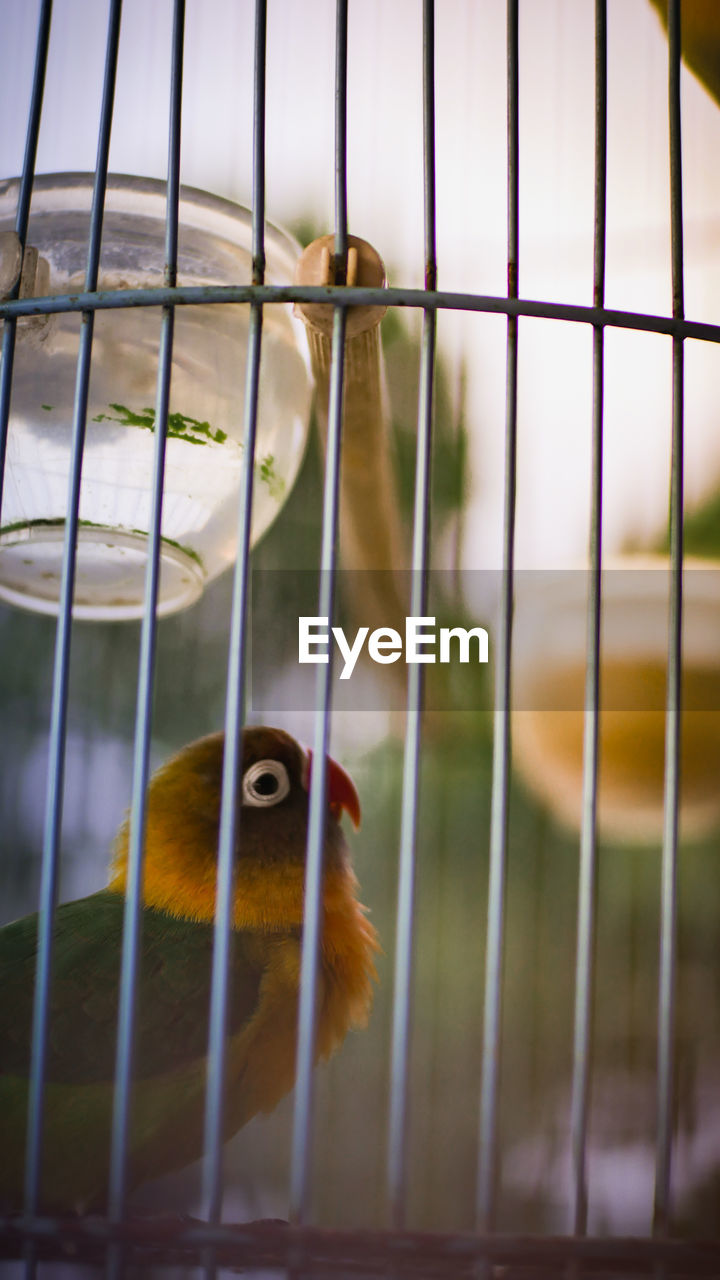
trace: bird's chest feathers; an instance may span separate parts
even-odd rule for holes
[[[227,1058],[228,1100],[228,1132],[233,1132],[257,1111],[270,1111],[294,1084],[297,1048],[297,1027],[302,943],[297,935],[257,938],[256,946],[264,951],[265,963],[257,1009],[250,1021],[229,1041]],[[353,898],[339,910],[325,910],[317,991],[317,1024],[315,1060],[327,1057],[341,1044],[350,1028],[366,1024],[372,999],[373,957],[377,947],[376,935],[359,904]]]

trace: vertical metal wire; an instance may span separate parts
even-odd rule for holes
[[[476,1220],[477,1230],[490,1231],[494,1224],[497,1128],[502,1010],[502,967],[504,943],[504,917],[511,748],[510,733],[511,660],[516,490],[518,339],[517,318],[509,316],[507,330],[506,411],[506,440],[502,593],[496,653],[497,664],[491,804],[490,853],[484,1007],[483,1046]],[[517,299],[519,256],[519,61],[517,0],[508,0],[507,21],[508,96],[507,101],[508,157],[508,297]]]
[[[82,316],[75,389],[68,497],[63,552],[61,588],[55,650],[49,745],[48,778],[45,818],[38,929],[38,953],[33,1012],[33,1035],[30,1074],[25,1194],[26,1214],[35,1215],[39,1206],[43,1129],[43,1106],[52,977],[52,943],[57,892],[67,715],[71,622],[83,447],[85,435],[94,313],[85,311]],[[92,201],[85,289],[92,292],[97,288],[108,158],[114,96],[121,11],[121,0],[112,0],[109,13],[104,80],[95,181]]]
[[[423,0],[423,174],[425,265],[425,289],[433,292],[437,286],[436,190],[435,27],[435,0]],[[421,510],[417,507],[418,497],[416,490],[416,512],[418,519],[414,526],[414,549],[422,563],[422,573],[426,571],[430,536],[429,507],[429,488]],[[423,416],[424,445],[428,451],[430,446],[431,413]],[[433,344],[426,369],[421,372],[421,377],[434,371],[434,348]],[[424,322],[431,321],[434,329],[436,314],[435,309],[424,311]],[[432,385],[426,388],[431,397]],[[426,465],[429,472],[429,452]]]
[[[586,1153],[590,1090],[592,1029],[592,1000],[595,959],[597,852],[596,810],[597,806],[600,676],[604,369],[604,330],[599,323],[593,330],[592,475],[591,479],[590,568],[588,603],[583,770],[583,792],[578,906],[571,1120],[573,1182],[571,1211],[573,1232],[584,1235],[587,1225],[587,1198]],[[595,189],[593,306],[604,307],[607,155],[607,0],[595,0]]]
[[[52,7],[52,0],[43,0],[40,11],[32,91],[23,165],[19,191],[15,227],[23,252],[25,248],[45,82]],[[0,360],[0,511],[2,502],[16,331],[16,321],[13,316],[4,320],[2,348]],[[19,280],[11,296],[16,297],[19,290]]]
[[[347,187],[347,57],[348,35],[348,0],[337,0],[336,8],[335,101],[335,283],[341,285],[346,283],[348,239]]]
[[[266,0],[256,0],[255,20],[254,71],[253,173],[252,236],[253,270],[253,284],[264,283],[265,263],[265,130],[266,108],[266,53],[267,9]]]
[[[211,987],[204,1145],[203,1196],[209,1222],[220,1222],[223,1190],[222,1162],[228,1007],[232,997],[233,919],[235,857],[241,835],[241,807],[237,804],[238,784],[242,762],[242,734],[245,710],[244,688],[247,647],[247,610],[254,469],[259,395],[263,313],[262,304],[252,303],[250,312],[245,393],[245,427],[238,518],[237,558],[235,567],[229,648],[222,792],[218,855],[217,891]],[[265,81],[267,13],[265,0],[257,0],[255,11],[253,153],[253,220],[252,227],[253,283],[263,284],[265,256],[264,237]],[[205,1275],[212,1277],[216,1270],[212,1249],[205,1257]]]
[[[412,663],[408,667],[407,711],[404,753],[392,1030],[387,1180],[389,1226],[400,1230],[404,1225],[407,1195],[407,1142],[409,1099],[409,1061],[411,1026],[412,965],[421,730],[424,672],[422,664]],[[413,617],[424,617],[427,607],[430,536],[430,488],[436,332],[436,311],[429,308],[424,311],[419,389],[410,612]],[[423,77],[425,256],[426,289],[435,290],[437,280],[435,158],[435,69],[434,0],[423,0]]]
[[[174,329],[174,307],[164,306],[158,363],[151,511],[138,677],[126,897],[124,911],[113,1116],[108,1198],[108,1214],[112,1222],[121,1222],[125,1215],[128,1186],[136,1005],[142,926],[142,874],[152,714],[152,703],[157,624],[156,612],[160,571],[161,530],[167,425],[169,405]],[[184,0],[175,0],[172,46],[165,254],[165,285],[173,288],[177,281],[178,219],[184,17]],[[109,1273],[118,1274],[122,1267],[122,1248],[116,1246],[109,1251]]]
[[[290,1179],[290,1221],[300,1224],[307,1220],[310,1204],[311,1142],[314,1098],[312,1077],[317,1017],[317,982],[321,928],[323,851],[327,806],[326,756],[329,748],[332,662],[317,667],[316,702],[305,877],[303,937],[298,1018],[297,1067],[294,1107]],[[342,421],[344,397],[344,353],[347,315],[341,306],[334,313],[329,383],[328,428],[324,483],[318,614],[333,623],[337,549]],[[335,121],[335,234],[336,268],[345,266],[347,250],[347,184],[346,161],[347,116],[347,0],[338,0],[336,8]]]
[[[674,1073],[674,1021],[677,936],[677,864],[681,730],[683,501],[684,497],[684,355],[683,338],[673,337],[672,447],[670,505],[670,595],[665,750],[665,802],[662,864],[658,1025],[658,1053],[657,1140],[653,1232],[660,1236],[668,1232],[671,1206],[671,1167]],[[679,0],[668,0],[670,184],[673,317],[684,319],[684,297],[680,75],[681,29]]]
[[[321,889],[324,838],[327,808],[326,758],[329,745],[330,727],[329,722],[332,661],[318,668],[316,683],[316,705],[306,862],[304,919],[298,1022],[297,1074],[295,1093],[290,1189],[290,1220],[295,1223],[306,1222],[310,1204],[310,1169],[313,1098],[312,1075],[317,1014],[316,995],[322,910]],[[328,435],[324,485],[323,522],[318,613],[332,622],[334,608],[336,552],[339,498],[341,430],[344,393],[344,348],[346,324],[346,310],[338,307],[334,316],[328,410]]]

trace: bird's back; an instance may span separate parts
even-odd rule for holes
[[[48,1201],[84,1202],[92,1188],[105,1186],[115,1064],[124,899],[120,894],[106,891],[57,908],[53,952],[53,977],[45,1079],[45,1165],[54,1172]],[[134,1146],[151,1146],[162,1130],[174,1150],[158,1154],[158,1164],[172,1167],[182,1162],[174,1148],[179,1144],[186,1161],[198,1155],[200,1116],[190,1117],[191,1101],[204,1087],[208,1032],[209,993],[213,948],[213,926],[175,919],[159,911],[144,909],[136,1006],[134,1068],[136,1117]],[[18,1207],[22,1188],[37,941],[37,916],[29,916],[0,930],[0,1111],[4,1133],[3,1159],[0,1163],[0,1198]],[[232,994],[228,1014],[228,1034],[236,1037],[257,1009],[263,965],[241,932],[233,936]]]

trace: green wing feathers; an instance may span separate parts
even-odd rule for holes
[[[117,894],[106,891],[59,907],[56,914],[51,1008],[46,1079],[50,1084],[88,1084],[112,1081],[114,1073],[124,899]],[[209,991],[213,942],[213,927],[174,919],[158,911],[144,909],[142,916],[142,938],[136,1013],[135,1075],[139,1080],[172,1072],[207,1053]],[[3,994],[0,1016],[0,1073],[27,1077],[29,1072],[38,917],[30,915],[0,930],[0,978]],[[256,1008],[261,972],[248,965],[241,937],[237,936],[229,1030],[236,1031]]]
[[[124,901],[121,895],[106,891],[60,907],[56,913],[44,1113],[41,1205],[48,1211],[104,1207],[109,1160]],[[175,919],[157,911],[144,909],[136,1006],[133,1111],[130,1157],[131,1186],[195,1159],[202,1149],[204,1098],[214,928]],[[2,1157],[0,1161],[0,1207],[15,1211],[22,1207],[38,920],[32,915],[0,930],[0,1116],[2,1120]],[[247,952],[247,939],[235,933],[232,991],[228,1021],[231,1036],[251,1019],[258,1003],[262,966]]]

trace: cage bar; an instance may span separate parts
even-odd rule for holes
[[[161,307],[172,302],[177,306],[234,303],[328,303],[343,309],[358,306],[444,310],[547,319],[642,332],[720,343],[720,324],[664,315],[530,299],[442,290],[413,289],[400,287],[295,285],[179,286],[175,289],[104,290],[0,302],[0,318],[19,317],[138,307]]]
[[[140,961],[143,864],[152,717],[152,705],[157,633],[157,606],[159,583],[162,509],[175,315],[171,304],[163,309],[158,365],[150,527],[139,660],[128,854],[128,875],[124,911],[118,1018],[118,1029],[108,1199],[109,1220],[121,1223],[125,1219],[128,1188],[129,1137],[132,1102],[136,1003]],[[172,44],[165,256],[165,285],[172,290],[177,274],[178,223],[183,51],[184,47],[184,0],[175,0]],[[119,1277],[123,1274],[122,1245],[109,1251],[109,1275]]]
[[[30,205],[45,82],[49,39],[52,11],[52,0],[42,0],[39,18],[32,92],[15,227],[23,253],[25,248]],[[5,316],[0,364],[0,509],[2,501],[16,332],[14,316]],[[11,295],[16,294],[19,287],[19,280]]]
[[[683,550],[684,491],[684,349],[682,336],[674,335],[672,347],[672,426],[670,496],[670,589],[665,750],[665,800],[662,864],[658,1006],[658,1028],[657,1141],[653,1233],[662,1236],[668,1232],[671,1207],[671,1178],[675,1069],[674,1031],[677,954],[677,878],[682,700]],[[672,312],[675,319],[684,318],[684,259],[681,104],[680,98],[681,6],[679,0],[668,0],[668,88],[672,289]]]
[[[45,1068],[47,1056],[54,922],[57,897],[64,768],[75,559],[83,449],[87,409],[94,312],[83,312],[78,354],[67,511],[63,552],[61,594],[56,636],[50,725],[48,774],[38,928],[38,954],[33,1012],[33,1027],[29,1093],[25,1193],[26,1214],[31,1217],[38,1212],[42,1155]],[[108,20],[106,57],[95,180],[93,194],[85,285],[87,292],[97,289],[105,190],[115,84],[121,8],[121,0],[112,0]],[[35,1274],[31,1249],[28,1258],[28,1275]],[[43,23],[41,44],[47,49],[47,32]],[[39,101],[32,104],[39,113]]]
[[[313,1107],[313,1069],[315,1034],[317,1022],[317,980],[321,926],[323,853],[327,791],[326,759],[329,749],[332,662],[318,669],[313,752],[314,765],[311,776],[305,884],[305,900],[298,1022],[298,1041],[290,1189],[290,1222],[297,1224],[306,1224],[310,1207],[310,1177]],[[328,432],[325,470],[318,612],[332,623],[334,609],[344,377],[344,358],[346,311],[338,308],[334,313],[328,415]]]
[[[226,1039],[231,977],[234,866],[237,849],[242,857],[241,826],[236,783],[242,764],[242,733],[245,716],[245,679],[248,645],[247,627],[249,583],[249,555],[257,427],[263,315],[262,304],[251,303],[244,413],[245,417],[244,447],[238,515],[237,555],[234,576],[228,659],[224,753],[218,858],[218,883],[212,969],[204,1148],[203,1193],[209,1222],[220,1222],[223,1190],[222,1164]],[[262,285],[265,266],[264,221],[266,2],[257,0],[255,8],[253,150],[253,281]],[[215,1275],[215,1261],[212,1252],[206,1259],[206,1275]]]
[[[335,177],[335,234],[336,282],[344,286],[346,278],[348,245],[347,172],[347,78],[348,56],[348,0],[336,0],[335,31],[335,147],[334,167]]]
[[[603,437],[604,389],[604,331],[600,325],[593,329],[592,450],[591,503],[589,551],[590,573],[589,578],[583,767],[583,801],[580,856],[575,993],[573,1071],[571,1103],[571,1137],[574,1179],[571,1218],[574,1234],[583,1235],[587,1229],[587,1145],[592,1059],[592,1003],[595,966],[597,871],[597,804],[600,706],[600,648],[601,640]],[[607,0],[595,0],[595,185],[593,305],[601,309],[604,304],[606,245],[607,170]]]
[[[387,1166],[387,1219],[396,1231],[404,1227],[407,1196],[407,1152],[409,1117],[409,1057],[410,1053],[417,829],[424,676],[423,665],[409,666],[403,770],[391,1055]],[[436,310],[428,305],[423,316],[415,474],[410,606],[412,616],[423,616],[427,611],[428,573],[430,562],[430,495],[436,329]],[[423,0],[423,138],[425,223],[424,228],[426,290],[435,290],[437,277],[435,157],[435,0]]]
[[[481,1265],[501,1270],[504,1280],[554,1280],[574,1264],[588,1280],[647,1280],[663,1265],[673,1280],[716,1280],[720,1266],[720,1247],[716,1242],[624,1237],[521,1236],[496,1233],[487,1236],[466,1232],[448,1234],[416,1231],[332,1230],[314,1227],[294,1227],[283,1223],[211,1224],[192,1219],[136,1217],[123,1226],[122,1237],[133,1265],[167,1267],[195,1264],[209,1247],[217,1251],[219,1265],[246,1270],[293,1269],[298,1256],[316,1278],[338,1276],[387,1277],[388,1271],[411,1280],[474,1280]],[[1,1242],[0,1257],[13,1257],[13,1248],[25,1236],[35,1239],[42,1260],[101,1266],[109,1243],[118,1236],[118,1228],[104,1220],[39,1219],[23,1229],[14,1224]]]
[[[310,785],[305,882],[304,917],[298,1014],[297,1062],[290,1174],[290,1222],[305,1224],[310,1213],[312,1137],[314,1092],[312,1078],[317,1017],[317,981],[322,921],[322,891],[323,853],[327,792],[327,758],[330,736],[332,660],[317,672],[312,772]],[[334,311],[329,381],[328,426],[324,479],[318,612],[331,626],[334,614],[344,396],[345,350],[347,312],[342,307]],[[348,0],[336,0],[335,79],[335,227],[336,271],[344,280],[347,256],[347,46]]]
[[[502,1009],[502,992],[511,745],[510,734],[512,622],[514,587],[518,378],[518,317],[509,314],[507,327],[505,484],[503,526],[503,568],[497,646],[491,802],[491,813],[480,1113],[476,1207],[476,1222],[479,1232],[492,1231],[495,1216]],[[507,13],[507,199],[508,301],[518,297],[520,241],[519,232],[519,37],[517,0],[508,0]]]

